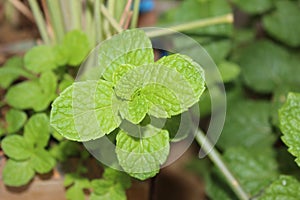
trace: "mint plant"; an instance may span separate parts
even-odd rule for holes
[[[70,140],[81,141],[87,141],[97,139],[109,134],[115,129],[120,128],[116,136],[116,152],[119,163],[125,172],[136,178],[144,180],[157,174],[161,165],[165,162],[169,153],[169,143],[170,137],[167,130],[157,128],[152,125],[147,125],[134,130],[138,132],[129,132],[121,127],[121,121],[125,120],[132,124],[139,125],[148,114],[157,118],[169,118],[184,112],[198,101],[204,89],[204,73],[201,67],[187,56],[176,54],[165,57],[155,62],[151,43],[143,31],[135,30],[129,30],[114,36],[101,45],[98,54],[100,68],[104,67],[104,73],[99,76],[99,80],[89,80],[77,82],[63,91],[57,99],[52,104],[50,123],[59,133]],[[128,38],[135,38],[135,41],[129,40],[126,45],[116,49],[117,44],[122,44]]]

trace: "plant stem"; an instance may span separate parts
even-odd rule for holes
[[[122,29],[118,23],[110,14],[106,7],[105,7],[102,3],[100,8],[102,13],[105,17],[107,20],[118,33],[122,31]]]
[[[202,131],[199,128],[196,134],[196,139],[199,144],[204,151],[208,154],[208,156],[211,160],[218,168],[221,171],[229,185],[235,193],[239,199],[244,200],[249,200],[250,198],[239,183],[238,181],[230,171],[222,159],[222,158],[218,151],[215,149]]]
[[[54,32],[56,38],[59,43],[61,42],[63,38],[65,33],[63,21],[61,9],[59,2],[59,0],[47,0],[47,4],[49,8],[50,16]]]
[[[173,31],[184,31],[193,29],[198,28],[214,25],[219,24],[228,23],[232,23],[233,21],[233,15],[231,14],[227,14],[227,15],[210,18],[198,20],[193,22],[186,23],[178,25],[171,26],[166,29],[160,29],[152,31],[147,32],[148,37],[155,37],[167,35],[173,33]]]
[[[40,33],[43,41],[44,41],[45,44],[50,44],[51,41],[50,40],[49,36],[47,32],[46,23],[43,17],[41,10],[40,10],[36,0],[29,0],[29,4],[32,11],[38,27]]]
[[[140,0],[134,0],[133,16],[132,19],[131,23],[130,28],[136,28],[137,26],[138,18],[139,14]]]

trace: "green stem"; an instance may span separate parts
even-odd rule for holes
[[[202,131],[198,129],[197,133],[196,134],[196,139],[199,144],[203,150],[207,153],[210,159],[218,168],[221,171],[229,185],[235,193],[239,199],[244,200],[249,200],[250,198],[239,183],[238,181],[230,171],[223,160],[222,159],[221,155],[219,153],[213,146]]]
[[[61,42],[64,36],[65,32],[62,15],[61,8],[59,2],[59,0],[47,0],[47,4],[49,9],[51,21],[53,26],[54,33],[56,38],[59,43]]]
[[[132,19],[131,23],[130,28],[136,28],[137,26],[138,18],[139,14],[140,0],[134,0],[133,16]]]
[[[114,29],[119,33],[123,30],[122,29],[118,23],[110,14],[106,7],[105,7],[102,3],[100,8],[102,13],[110,24],[111,24]]]
[[[231,14],[226,14],[228,15],[221,16],[205,19],[198,20],[196,21],[178,25],[171,26],[166,29],[160,29],[148,32],[147,33],[148,37],[155,37],[167,35],[173,33],[173,31],[179,31],[177,32],[184,31],[199,28],[213,25],[227,23],[232,23],[233,21],[233,15]]]
[[[46,23],[43,17],[41,10],[40,10],[36,0],[29,0],[29,4],[32,11],[38,27],[41,37],[45,44],[49,44],[51,43],[49,35],[48,35]]]

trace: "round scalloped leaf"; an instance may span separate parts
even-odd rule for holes
[[[300,93],[289,93],[288,96],[286,103],[283,106],[279,111],[279,114],[280,128],[283,133],[282,140],[289,148],[288,151],[293,155],[296,157],[296,162],[300,167]]]
[[[29,159],[32,153],[33,146],[30,145],[22,136],[18,135],[11,135],[13,136],[8,136],[3,139],[1,143],[1,146],[5,154],[11,158],[12,158],[16,160],[24,160]]]
[[[35,171],[39,173],[47,173],[51,170],[52,170],[56,163],[54,158],[53,158],[49,152],[44,149],[40,148],[37,148],[33,153],[30,159],[30,164]]]
[[[158,173],[161,164],[165,162],[169,153],[169,147],[170,149],[169,140],[169,133],[165,130],[159,130],[152,127],[146,126],[145,130],[141,130],[140,133],[134,133],[140,136],[136,137],[132,136],[122,130],[118,134],[116,139],[117,141],[116,151],[119,162],[125,172],[138,179],[143,180],[154,176]]]
[[[6,162],[6,163],[3,169],[2,175],[3,183],[4,181],[5,185],[12,186],[16,187],[21,186],[26,184],[34,177],[35,173],[33,169],[31,167],[28,161],[17,161],[10,159]]]
[[[86,141],[99,138],[109,133],[119,126],[120,120],[115,109],[113,104],[114,92],[112,88],[112,84],[103,80],[93,81],[77,82],[62,92],[52,105],[50,121],[51,125],[62,135],[68,139],[78,141]]]

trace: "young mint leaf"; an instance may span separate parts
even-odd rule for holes
[[[33,153],[30,160],[30,164],[35,171],[39,173],[47,173],[51,170],[52,170],[56,163],[54,158],[53,158],[49,152],[42,148],[36,148]]]
[[[224,125],[223,131],[218,141],[218,146],[224,149],[231,147],[241,146],[258,149],[269,147],[274,143],[275,137],[272,133],[271,128],[269,122],[270,110],[270,106],[268,102],[260,101],[245,101],[235,102],[231,105],[233,106],[228,106],[225,124]]]
[[[16,160],[24,160],[29,159],[32,153],[33,147],[27,141],[25,141],[23,137],[19,135],[11,135],[13,136],[8,136],[3,139],[1,143],[1,146],[5,154],[6,155]]]
[[[257,153],[245,148],[230,148],[225,151],[224,158],[225,161],[232,172],[240,182],[240,183],[246,190],[249,194],[254,195],[258,193],[263,188],[269,185],[272,181],[278,177],[277,162],[274,155],[270,156],[269,152],[270,150],[261,149],[261,152]],[[266,147],[270,149],[272,147]]]
[[[126,200],[126,195],[125,190],[120,183],[116,183],[110,180],[102,179],[98,180],[93,180],[92,182],[93,192],[90,198],[92,200]]]
[[[26,184],[33,178],[35,174],[33,169],[31,168],[28,160],[26,161],[17,161],[10,159],[8,159],[3,169],[2,175],[3,183],[4,181],[5,185],[12,186],[16,187],[21,186]]]
[[[204,84],[205,84],[204,72],[201,66],[197,63],[187,56],[182,55],[178,54],[172,54],[174,55],[167,56],[160,59],[157,63],[166,67],[169,67],[174,69],[181,74],[182,77],[189,83],[191,88],[194,90],[195,96],[197,100],[198,101],[205,88]],[[175,79],[172,81],[179,81],[179,79]]]
[[[300,182],[295,178],[291,176],[288,176],[282,175],[268,187],[258,199],[261,200],[272,200],[276,199],[292,200],[298,200],[300,197]]]
[[[300,7],[298,3],[294,1],[277,1],[275,2],[276,8],[276,10],[271,13],[272,14],[266,15],[263,19],[263,25],[268,33],[275,38],[288,45],[292,47],[296,47],[300,45],[300,28],[298,25],[300,18]]]
[[[125,171],[132,176],[141,180],[144,180],[150,177],[154,176],[158,173],[160,165],[164,163],[169,153],[169,133],[165,130],[158,130],[153,127],[147,126],[145,130],[141,130],[140,133],[135,133],[137,137],[132,136],[122,130],[118,133],[117,137],[116,150],[117,156],[120,164]]]
[[[65,187],[72,186],[67,189],[66,195],[67,199],[72,200],[74,199],[83,200],[85,199],[84,189],[89,189],[90,185],[90,183],[88,179],[84,178],[81,177],[76,174],[66,174],[65,177],[64,181],[64,185]]]
[[[116,35],[101,44],[99,51],[98,60],[101,69],[105,69],[103,76],[106,80],[113,82],[113,74],[117,68],[124,64],[129,64],[135,66],[139,66],[145,64],[149,64],[154,62],[154,56],[152,47],[151,42],[144,32],[145,31],[139,30],[127,30],[118,35]]]
[[[52,70],[58,67],[57,63],[56,62],[56,58],[52,47],[50,46],[45,45],[42,45],[34,47],[26,53],[24,58],[25,66],[27,69],[35,73],[39,73],[47,71]]]
[[[47,108],[52,100],[56,97],[55,93],[57,82],[56,84],[57,79],[53,72],[48,71],[42,74],[38,80],[26,81],[22,82],[11,87],[6,94],[6,99],[9,105],[15,108],[22,109],[33,109],[36,111],[41,111]]]
[[[19,57],[14,57],[7,60],[7,61],[4,66],[0,68],[0,87],[4,88],[5,89],[9,87],[13,82],[21,76],[27,77],[28,78],[32,78],[33,76],[23,68],[23,59]]]
[[[80,187],[80,186],[76,181],[75,184],[69,188],[66,192],[66,198],[69,200],[74,200],[72,199],[81,200],[85,200],[85,194],[83,190],[85,188]]]
[[[78,30],[74,30],[66,34],[63,40],[62,48],[63,53],[67,58],[67,63],[72,66],[78,66],[85,58],[90,50],[90,46],[89,41],[87,35],[83,32]]]
[[[14,133],[18,131],[22,128],[24,124],[27,119],[27,116],[25,112],[18,110],[14,109],[10,109],[6,114],[5,119],[6,119],[7,127],[7,133]]]
[[[242,51],[238,62],[241,67],[242,76],[247,86],[259,92],[265,93],[269,93],[276,89],[279,86],[283,86],[288,83],[287,80],[289,79],[290,75],[294,73],[291,67],[294,67],[289,54],[286,50],[275,44],[267,40],[263,40],[253,43]]]
[[[261,14],[269,10],[273,7],[273,0],[253,0],[249,1],[239,0],[233,0],[233,3],[239,7],[239,8],[248,13],[253,14]]]
[[[47,115],[43,113],[39,113],[41,114],[36,114],[31,117],[26,124],[24,130],[24,137],[26,141],[34,146],[42,148],[47,146],[49,138],[50,138],[50,130],[49,119]]]
[[[279,111],[279,114],[280,128],[283,133],[282,140],[289,148],[288,149],[289,152],[296,157],[296,162],[300,167],[300,136],[299,138],[300,132],[300,121],[299,123],[300,115],[300,94],[298,93],[289,93],[287,99],[286,103],[283,106]]]
[[[120,121],[112,106],[112,101],[114,94],[111,83],[101,80],[97,81],[76,82],[59,95],[52,105],[50,121],[52,127],[65,137],[71,140],[82,141],[86,141],[102,137],[104,135],[109,133],[119,126]]]

